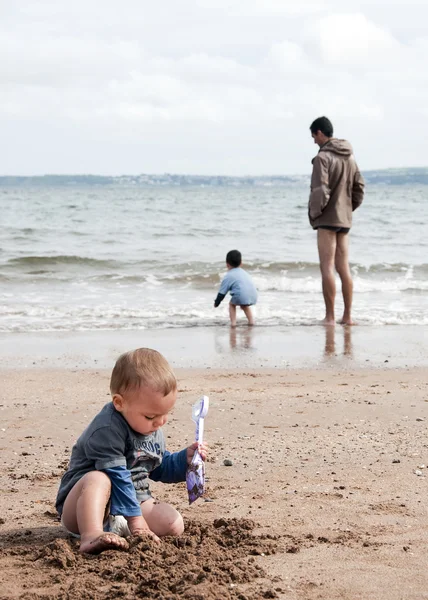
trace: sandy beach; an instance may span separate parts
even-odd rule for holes
[[[427,480],[428,367],[366,369],[352,362],[344,369],[336,365],[313,369],[177,369],[180,397],[165,431],[169,449],[175,451],[191,442],[194,434],[189,407],[203,393],[209,395],[211,404],[205,432],[212,449],[207,467],[208,483],[207,501],[200,500],[189,508],[184,484],[152,486],[155,496],[172,502],[182,513],[189,528],[180,545],[166,539],[158,549],[140,542],[125,553],[109,551],[98,557],[79,556],[78,542],[67,536],[58,522],[53,506],[59,479],[66,466],[73,442],[93,416],[108,400],[109,369],[65,368],[3,369],[0,411],[1,476],[0,481],[0,598],[45,599],[153,598],[228,599],[282,598],[287,599],[418,600],[428,597],[426,551],[428,539]],[[224,466],[224,459],[232,460],[232,466]]]

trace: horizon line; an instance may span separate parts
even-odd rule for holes
[[[221,173],[209,174],[181,173],[177,173],[165,171],[161,173],[140,172],[140,173],[105,174],[84,172],[62,173],[51,173],[24,175],[10,174],[0,174],[0,178],[16,177],[17,178],[32,178],[55,177],[108,177],[112,178],[119,177],[132,177],[147,176],[160,177],[164,176],[185,177],[217,177],[241,179],[244,178],[258,178],[281,177],[286,178],[310,176],[310,172],[305,173],[281,174],[276,173],[264,174],[225,175]],[[428,169],[428,165],[424,166],[390,167],[377,168],[375,169],[361,169],[361,172],[366,173],[386,171],[415,170],[421,170]]]

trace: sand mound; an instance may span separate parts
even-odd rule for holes
[[[230,599],[253,600],[264,598],[278,598],[278,583],[266,582],[264,571],[255,556],[274,554],[278,547],[278,535],[254,535],[255,523],[247,519],[218,519],[210,524],[187,522],[185,533],[179,538],[164,538],[160,546],[145,538],[138,538],[131,541],[129,550],[124,552],[107,551],[98,556],[81,555],[78,550],[79,542],[72,539],[57,539],[35,550],[26,565],[30,584],[25,586],[28,591],[20,595],[21,600],[99,600],[109,598],[167,600],[226,600]],[[15,556],[19,550],[15,547]]]

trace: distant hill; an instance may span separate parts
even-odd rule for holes
[[[395,185],[418,184],[428,185],[428,167],[421,167],[419,168],[385,169],[381,170],[365,171],[363,174],[367,183]]]
[[[152,175],[148,174],[112,176],[86,175],[54,175],[32,176],[0,176],[0,187],[23,187],[66,186],[99,186],[110,185],[155,186],[204,186],[211,187],[224,186],[231,187],[254,186],[286,186],[304,184],[309,184],[310,175],[283,176],[279,175],[265,176],[243,176],[239,177],[216,175],[212,176],[198,175],[179,175],[166,173],[161,175]],[[428,167],[416,168],[390,169],[367,171],[363,173],[367,184],[392,185],[402,185],[417,184],[428,185]]]

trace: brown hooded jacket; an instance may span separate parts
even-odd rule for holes
[[[351,144],[345,140],[332,138],[320,148],[318,155],[313,160],[313,169],[311,183],[311,190],[308,207],[310,225],[315,229],[321,226],[329,226],[350,228],[352,224],[352,212],[362,204],[364,193],[364,180],[355,161]]]

